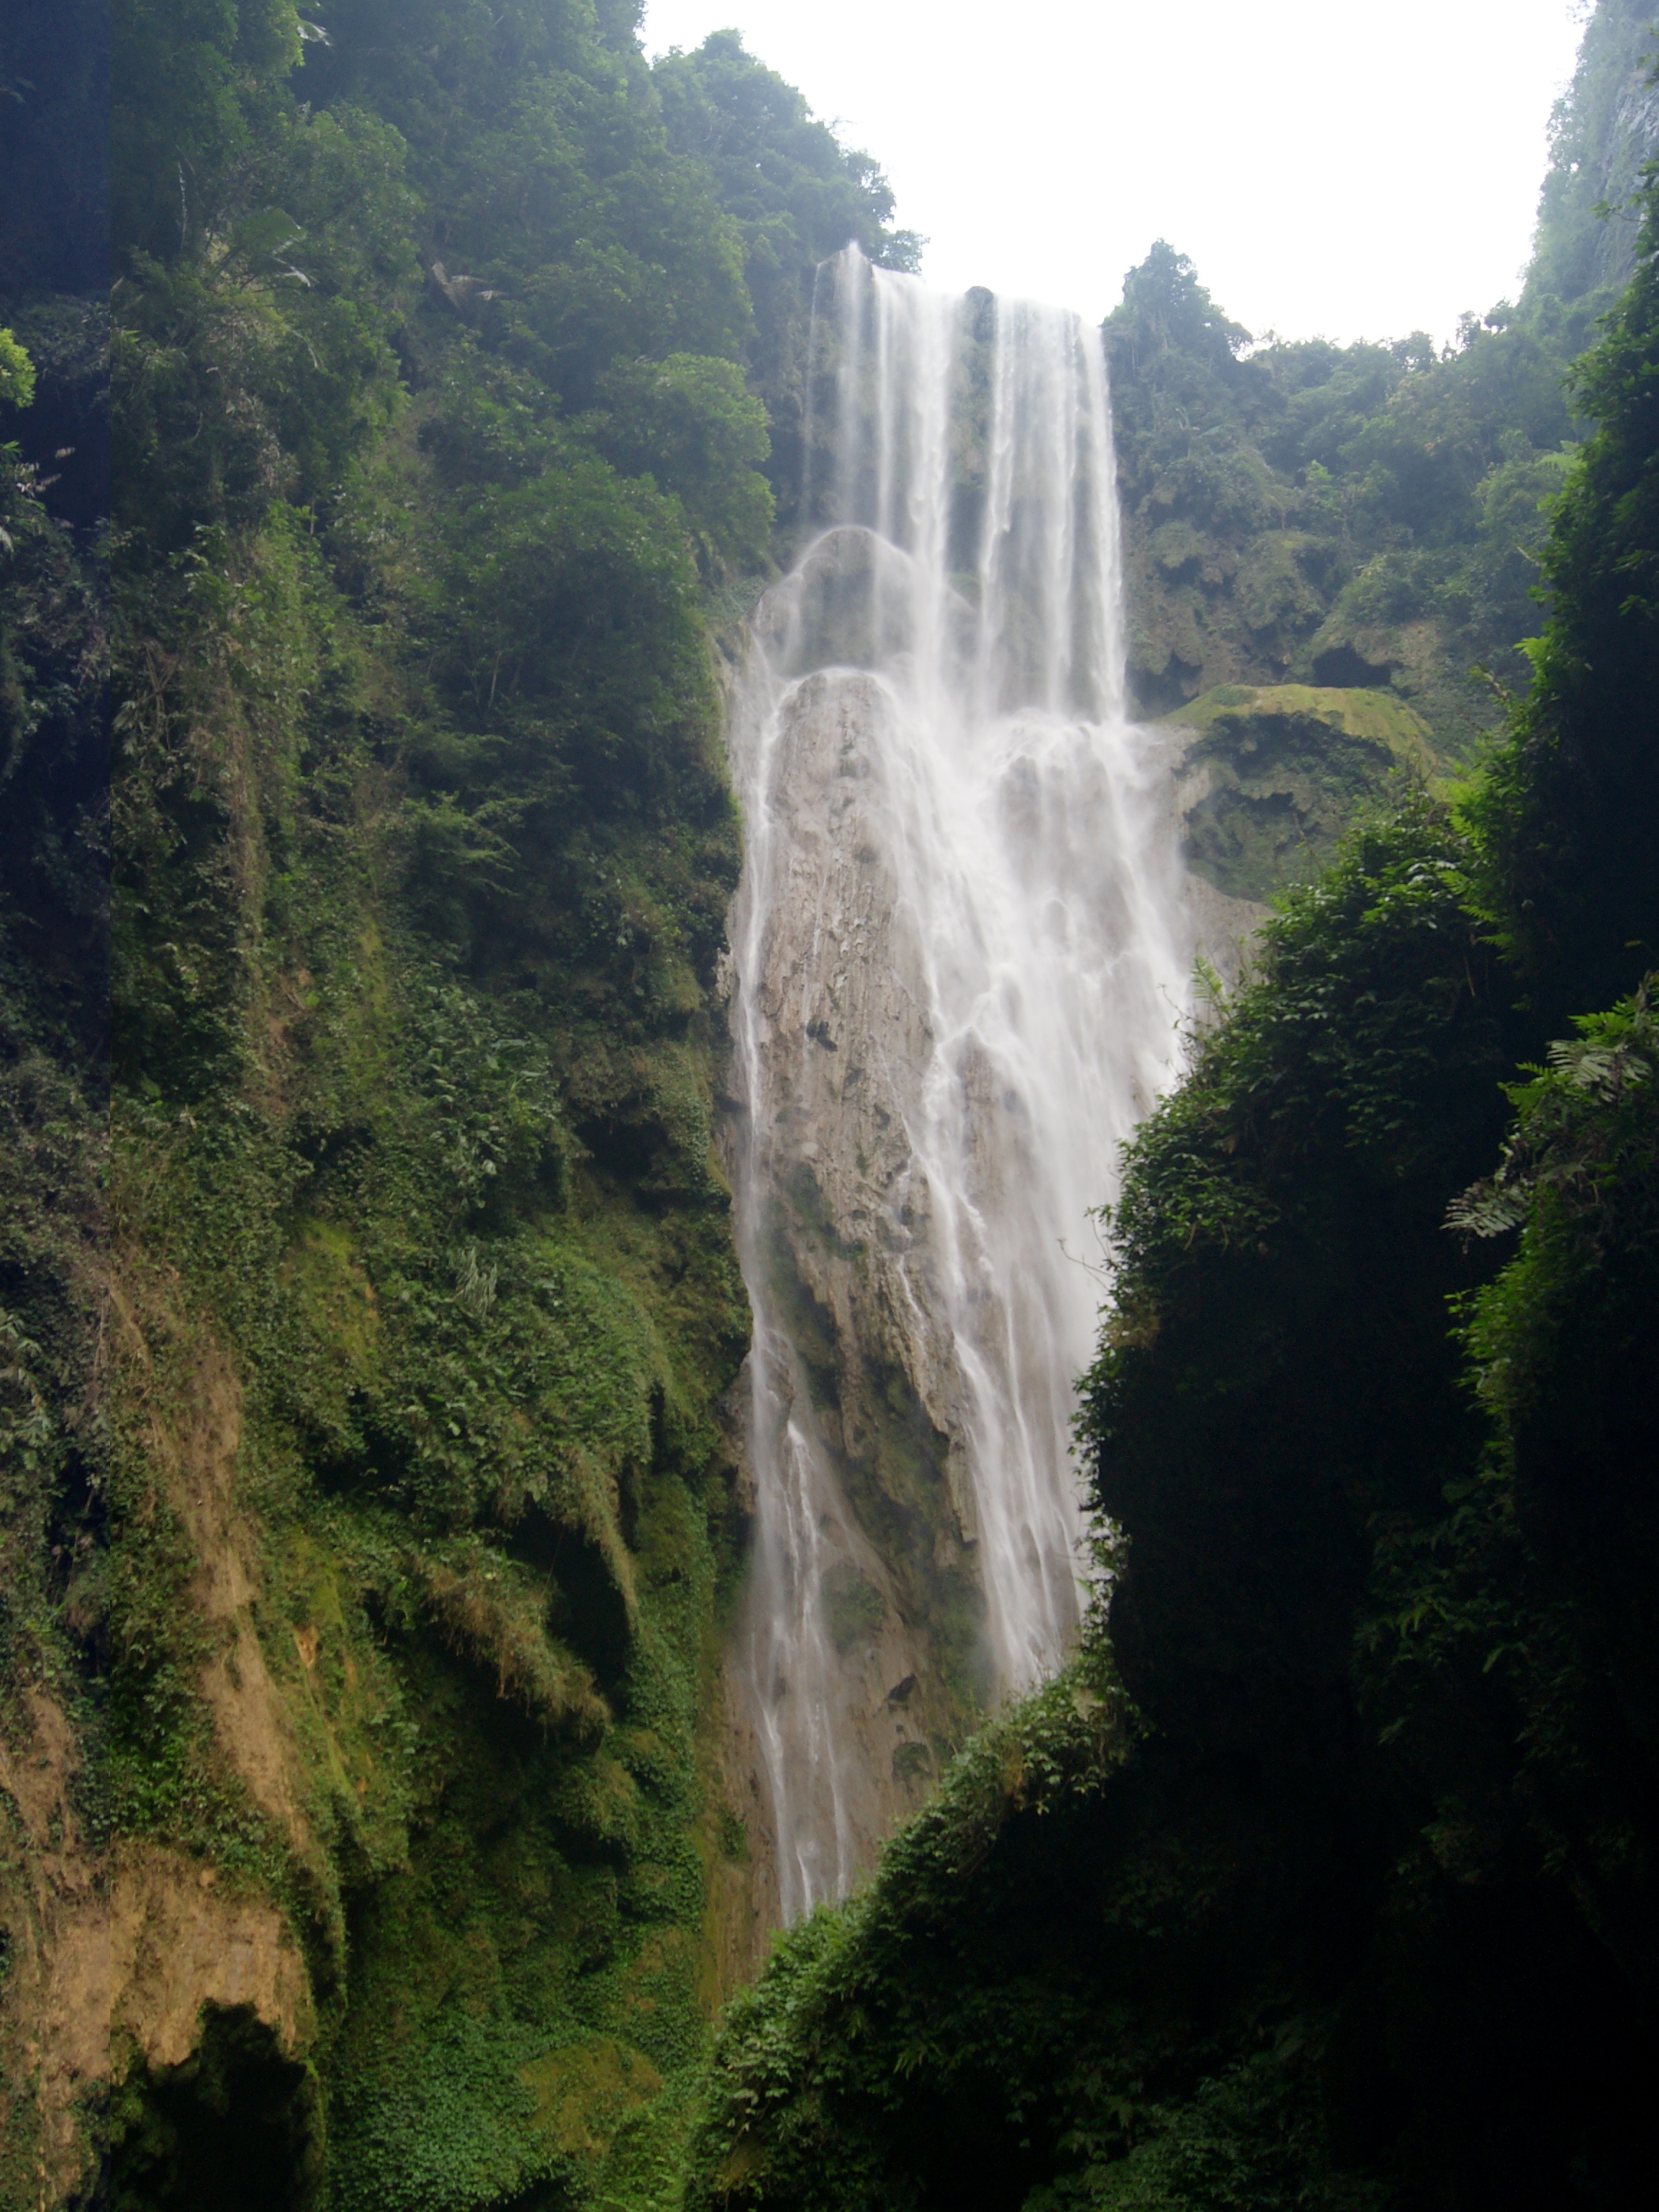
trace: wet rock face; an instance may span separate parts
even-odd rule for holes
[[[1110,1197],[1119,1146],[1167,1078],[1188,960],[1167,775],[1157,744],[1123,722],[1109,424],[1098,342],[1073,316],[1018,304],[951,300],[849,259],[835,282],[839,339],[820,403],[836,412],[820,534],[757,610],[731,723],[732,759],[747,820],[744,878],[733,917],[734,1178],[740,1248],[756,1323],[750,1366],[756,1549],[738,1666],[749,1734],[775,1814],[780,1904],[787,1917],[849,1886],[949,1747],[994,1697],[1057,1664],[1077,1620],[1079,1518],[1068,1449],[1073,1383],[1091,1346],[1098,1285],[1077,1261],[1091,1250],[1089,1211]],[[963,525],[964,455],[972,448],[978,520]]]
[[[874,674],[838,668],[809,676],[787,702],[776,744],[769,793],[779,868],[752,988],[757,1048],[753,1081],[767,1162],[763,1259],[792,1345],[775,1359],[783,1430],[808,1433],[825,1498],[816,1517],[823,1635],[835,1661],[813,1693],[805,1680],[770,1684],[775,1697],[830,1698],[843,1749],[845,1811],[861,1863],[915,1802],[969,1718],[974,1697],[972,1635],[980,1604],[969,1556],[975,1533],[954,1363],[930,1258],[931,1193],[909,1139],[933,1050],[915,915],[905,911],[889,837],[888,690]],[[886,1693],[902,1680],[913,1689],[895,1706]]]
[[[872,1418],[864,1385],[880,1374],[902,1376],[941,1443],[954,1432],[949,1364],[928,1267],[929,1190],[909,1144],[933,1047],[914,916],[902,908],[884,827],[891,812],[880,739],[890,699],[874,677],[837,672],[811,677],[790,704],[775,787],[775,821],[787,854],[787,882],[775,904],[757,993],[765,1030],[765,1095],[773,1109],[780,1233],[801,1287],[826,1316],[837,1349],[836,1426],[848,1461],[868,1459]]]
[[[793,572],[764,597],[755,616],[752,632],[781,676],[789,678],[826,669],[876,671],[903,665],[917,650],[916,563],[910,555],[865,526],[845,525],[827,531],[811,544]],[[942,611],[951,652],[961,655],[971,643],[975,609],[959,589],[950,588],[943,597]]]

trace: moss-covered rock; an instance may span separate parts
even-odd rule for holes
[[[480,48],[460,0],[356,1],[321,38],[228,60],[222,24],[130,23],[121,78],[120,514],[114,1310],[107,1328],[116,1691],[111,1779],[123,1864],[115,1986],[114,2201],[432,2208],[659,2202],[713,2013],[734,1975],[746,1837],[721,1782],[720,1626],[742,1525],[723,1421],[750,1328],[711,1121],[724,1030],[712,988],[739,853],[708,634],[726,554],[702,494],[764,513],[764,490],[704,403],[757,455],[759,403],[743,396],[744,255],[709,173],[669,150],[628,9],[538,0]],[[132,151],[163,94],[191,175],[188,221],[154,232]],[[458,223],[451,263],[514,276],[422,282],[410,240]],[[16,654],[0,652],[0,709],[9,737]],[[264,2135],[215,2118],[263,2100]],[[621,160],[633,183],[615,208],[599,183]],[[269,260],[290,220],[303,268]],[[562,165],[556,208],[541,197],[550,147]],[[283,216],[226,216],[249,190]],[[0,1267],[0,1366],[15,1300]],[[211,392],[200,441],[176,425]]]
[[[1426,786],[1439,765],[1425,726],[1413,710],[1391,692],[1286,684],[1218,686],[1165,720],[1180,751],[1176,793],[1188,866],[1229,896],[1263,902],[1291,883],[1307,879],[1329,863],[1345,826],[1361,808],[1382,801],[1401,781]]]

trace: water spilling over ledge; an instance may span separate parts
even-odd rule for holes
[[[740,1656],[748,1726],[770,1805],[784,1917],[845,1892],[975,1711],[1056,1664],[1077,1620],[1079,1515],[1068,1449],[1073,1377],[1088,1359],[1099,1297],[1090,1212],[1113,1194],[1118,1147],[1172,1073],[1191,951],[1164,762],[1124,715],[1118,525],[1106,377],[1097,336],[1073,314],[975,293],[955,298],[872,267],[851,249],[821,271],[810,349],[805,550],[759,606],[730,735],[748,842],[734,926],[738,1237],[756,1323],[750,1370],[756,1540]]]

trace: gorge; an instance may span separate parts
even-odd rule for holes
[[[1154,241],[1099,327],[1017,299],[929,290],[883,173],[728,31],[648,62],[634,0],[27,1],[0,30],[0,2212],[1635,2212],[1650,2192],[1650,2070],[1659,1975],[1654,1364],[1659,1298],[1659,249],[1651,0],[1596,0],[1557,117],[1525,283],[1449,341],[1253,337],[1171,242]]]

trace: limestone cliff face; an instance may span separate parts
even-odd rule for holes
[[[777,1114],[771,1135],[787,1198],[784,1224],[790,1256],[802,1286],[851,1358],[836,1364],[841,1379],[831,1423],[852,1463],[878,1458],[885,1424],[870,1401],[878,1377],[901,1378],[945,1457],[949,1531],[958,1544],[976,1539],[971,1492],[961,1470],[960,1394],[937,1301],[929,1297],[931,1192],[909,1139],[936,1041],[921,988],[925,951],[904,908],[882,824],[890,817],[880,737],[890,702],[867,674],[812,676],[788,708],[777,778],[777,832],[787,848],[787,884],[768,933],[763,970],[756,980],[765,1040],[766,1096]]]
[[[1635,263],[1641,219],[1632,201],[1639,186],[1643,166],[1659,148],[1659,87],[1653,83],[1651,56],[1656,16],[1651,0],[1601,0],[1586,27],[1573,82],[1553,118],[1553,157],[1540,194],[1534,262],[1527,280],[1529,298],[1548,294],[1570,301],[1587,294],[1612,293],[1627,281]]]
[[[767,1264],[796,1353],[779,1378],[792,1425],[811,1425],[828,1454],[842,1504],[821,1533],[830,1640],[840,1656],[860,1858],[915,1802],[943,1747],[958,1736],[974,1698],[970,1642],[979,1602],[971,1554],[978,1534],[967,1464],[961,1389],[933,1254],[933,1194],[912,1141],[934,1047],[915,918],[904,907],[887,829],[892,816],[882,737],[891,696],[872,674],[843,670],[811,675],[787,704],[777,742],[772,786],[779,873],[753,987],[758,1041],[758,1092],[769,1125],[753,1138],[768,1153]]]

